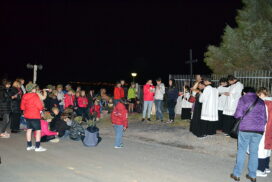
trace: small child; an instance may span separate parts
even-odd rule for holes
[[[69,119],[69,115],[68,113],[64,113],[61,115],[61,119],[56,123],[56,131],[58,132],[58,136],[61,138],[64,138],[68,136],[70,128],[72,122],[70,118]]]
[[[101,117],[100,108],[99,100],[95,100],[94,105],[91,107],[90,112],[91,115],[93,119],[96,119],[94,120],[99,121],[100,117]]]
[[[83,117],[83,118],[85,121],[89,119],[89,116],[87,110],[88,104],[88,100],[86,96],[85,90],[81,90],[80,95],[77,99],[78,109],[78,115]]]
[[[108,106],[107,104],[108,113],[112,113],[114,106],[113,99],[111,99],[113,98],[109,99]]]
[[[53,118],[49,112],[45,112],[43,115],[43,116],[40,122],[41,122],[41,142],[47,142],[52,140],[55,139],[54,142],[58,142],[58,139],[56,139],[56,137],[59,133],[58,132],[54,132],[49,130],[49,124],[52,120]]]
[[[115,130],[115,147],[113,147],[117,149],[119,148],[123,148],[123,143],[122,141],[123,133],[128,127],[128,112],[125,106],[122,102],[117,103],[117,104],[114,109],[111,115],[112,123]]]
[[[56,124],[58,121],[59,119],[60,121],[60,111],[58,107],[53,107],[52,109],[52,113],[51,114],[53,117],[52,121],[50,123],[50,129],[51,131],[55,131],[56,129]]]
[[[76,116],[78,117],[75,117],[71,124],[70,130],[69,130],[70,132],[69,133],[70,139],[77,141],[82,140],[84,139],[85,131],[83,127],[82,128],[81,124],[83,120],[84,119],[80,116]]]
[[[136,104],[135,109],[137,113],[142,113],[142,105],[140,100],[138,99],[136,99]]]
[[[74,106],[75,96],[75,92],[73,90],[69,90],[67,94],[65,94],[64,103],[64,107],[67,108],[70,106]]]
[[[189,99],[191,95],[190,92],[190,87],[186,85],[187,86],[184,86],[183,98],[181,102],[182,111],[181,112],[181,119],[191,119],[191,114],[193,103],[189,102]]]

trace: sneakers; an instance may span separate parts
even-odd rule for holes
[[[234,181],[240,181],[240,177],[234,176],[232,173],[230,176],[233,180],[234,178]]]
[[[246,178],[248,179],[252,182],[256,182],[256,178],[254,178],[250,177],[247,173]]]
[[[35,148],[35,152],[42,152],[47,151],[47,149],[40,146],[39,148]]]
[[[27,147],[26,150],[28,151],[35,150],[35,147],[33,146],[29,147]]]
[[[140,121],[144,122],[145,120],[145,118],[141,118],[143,119]]]
[[[146,120],[151,121],[151,119],[149,118]]]
[[[271,173],[271,170],[269,169],[265,169],[265,173],[267,174]]]
[[[123,146],[116,146],[113,148],[118,149],[123,148]]]
[[[267,177],[267,176],[266,172],[263,172],[259,170],[257,170],[256,175],[256,176],[261,177]]]

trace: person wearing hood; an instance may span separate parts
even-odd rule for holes
[[[159,121],[163,122],[163,114],[162,110],[163,100],[165,92],[165,86],[162,82],[162,80],[163,79],[159,78],[156,80],[157,84],[155,90],[155,99],[154,103],[155,101],[156,111],[156,120],[161,120]]]
[[[41,113],[44,108],[43,109],[43,104],[38,95],[36,92],[36,84],[31,83],[25,86],[28,93],[24,95],[23,96],[21,104],[21,110],[23,110],[25,119],[26,119],[27,125],[27,130],[26,134],[27,142],[27,151],[35,150],[37,152],[42,152],[46,151],[46,149],[40,146],[41,134],[41,124],[40,119],[41,121]],[[32,139],[32,131],[36,131],[36,143],[35,148],[32,144],[31,137]]]
[[[112,123],[115,130],[115,147],[116,149],[124,147],[123,146],[123,144],[122,139],[124,131],[128,128],[128,112],[124,104],[122,102],[124,101],[120,101],[115,107],[111,115]]]

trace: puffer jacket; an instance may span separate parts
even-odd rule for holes
[[[246,115],[240,123],[239,130],[244,132],[248,132],[263,133],[267,119],[266,114],[266,109],[264,101],[260,98],[257,103],[253,109]],[[247,93],[247,94],[240,98],[238,104],[234,117],[238,119],[243,117],[246,111],[255,101],[258,96],[254,93]]]
[[[9,89],[4,88],[6,87],[0,86],[0,114],[7,114],[11,112],[11,99],[9,93]]]
[[[144,101],[154,101],[154,97],[155,93],[150,91],[152,90],[150,89],[152,89],[156,88],[152,85],[147,84],[145,85],[144,86],[143,91],[144,97]]]
[[[126,128],[128,128],[128,124],[127,113],[128,113],[124,104],[120,103],[118,103],[114,109],[111,115],[112,123],[112,124],[117,125],[122,125]]]
[[[40,114],[43,109],[43,104],[40,99],[37,93],[28,93],[24,95],[23,96],[21,104],[21,110],[25,111],[24,112],[24,117],[28,119],[41,119],[41,114]]]

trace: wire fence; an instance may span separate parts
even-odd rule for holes
[[[258,71],[248,71],[234,72],[233,75],[239,79],[244,85],[246,87],[253,87],[256,89],[261,88],[259,87],[264,87],[268,89],[271,94],[272,92],[272,71],[260,70],[256,70]],[[173,79],[176,81],[177,87],[181,90],[182,90],[184,85],[192,85],[192,84],[195,80],[195,75],[193,75],[193,79],[190,75],[169,75],[169,79]],[[216,85],[217,86],[219,85],[219,81],[220,79],[228,76],[229,75],[212,74],[211,75],[207,75],[207,76],[211,76],[212,80]]]

